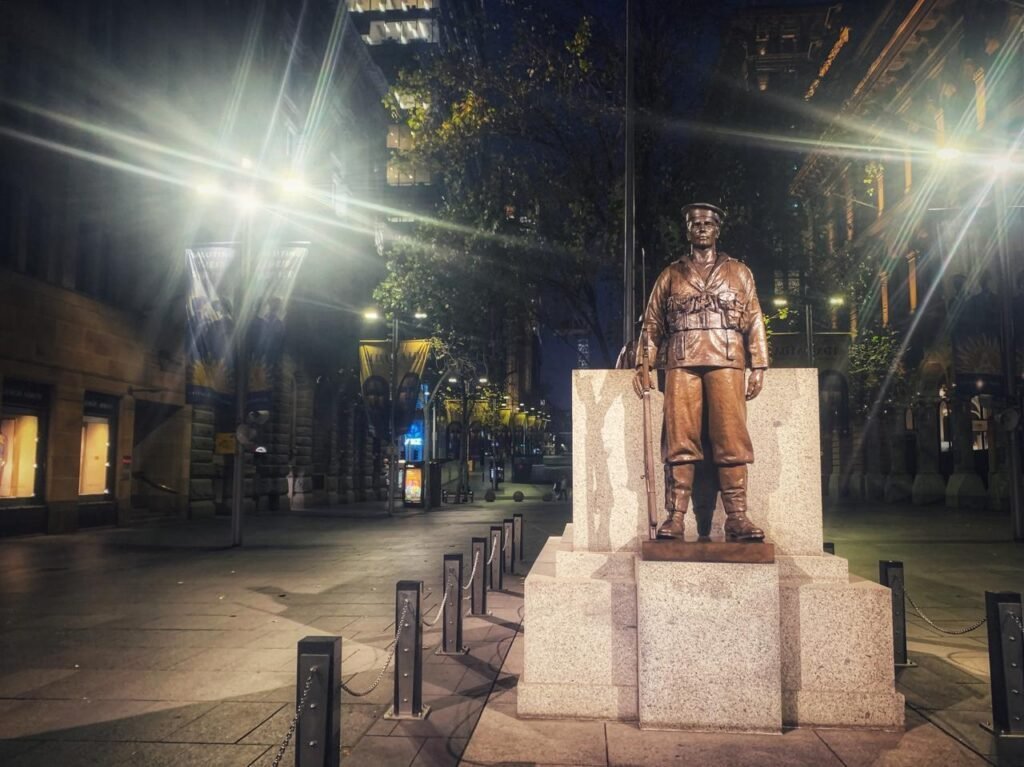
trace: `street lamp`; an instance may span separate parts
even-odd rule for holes
[[[389,421],[389,455],[387,512],[390,517],[394,514],[394,502],[397,480],[397,467],[400,451],[398,446],[397,423],[397,376],[399,341],[399,317],[397,312],[392,312],[392,321],[389,392],[390,396]],[[425,474],[429,473],[429,457],[428,453],[430,441],[428,434],[427,414],[425,410],[424,417],[424,425],[425,443],[424,448]],[[363,317],[368,321],[376,321],[382,319],[378,309],[370,308],[363,312]],[[418,310],[413,313],[413,319],[422,320],[429,317],[424,311]]]
[[[233,297],[234,338],[233,343],[235,378],[235,416],[236,424],[232,479],[231,526],[231,544],[236,547],[242,545],[242,521],[244,506],[244,446],[241,437],[244,428],[258,423],[247,412],[249,366],[248,341],[250,320],[253,313],[245,307],[246,292],[252,281],[253,218],[264,206],[252,173],[254,162],[244,155],[239,163],[245,177],[241,187],[226,191],[217,178],[200,179],[194,186],[195,194],[204,199],[223,198],[233,203],[241,218],[238,277]]]

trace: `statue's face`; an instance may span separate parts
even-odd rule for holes
[[[689,211],[687,217],[687,238],[694,245],[701,248],[707,248],[713,246],[717,240],[720,233],[720,228],[715,214],[711,210],[698,208]]]

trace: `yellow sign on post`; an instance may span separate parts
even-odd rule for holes
[[[215,433],[215,446],[214,453],[217,455],[234,455],[236,447],[236,437],[234,433],[230,432],[219,433]]]

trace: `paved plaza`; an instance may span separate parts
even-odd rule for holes
[[[394,583],[401,579],[423,580],[428,593],[423,607],[430,618],[438,605],[443,554],[462,551],[469,567],[469,541],[514,512],[524,513],[527,562],[536,557],[548,535],[559,534],[571,515],[570,504],[541,501],[542,486],[508,486],[499,501],[384,517],[378,505],[247,519],[243,549],[228,549],[229,521],[180,522],[0,541],[0,764],[11,767],[34,765],[224,765],[270,765],[294,712],[296,643],[305,635],[342,635],[342,678],[353,690],[366,690],[378,674],[394,631]],[[490,616],[465,619],[466,657],[435,657],[440,631],[424,629],[424,698],[433,710],[424,722],[394,722],[381,718],[391,697],[391,675],[365,698],[343,694],[342,753],[344,765],[701,765],[982,765],[993,762],[991,738],[978,726],[991,715],[985,628],[957,637],[937,633],[911,613],[910,652],[918,666],[899,672],[899,689],[907,698],[907,729],[892,733],[798,729],[774,737],[639,731],[633,723],[519,720],[515,710],[516,683],[522,664],[522,576],[506,580],[506,593],[489,595]],[[981,618],[984,590],[1019,590],[1024,546],[1010,543],[1007,515],[931,508],[846,506],[826,510],[826,536],[859,576],[876,579],[878,559],[904,560],[909,594],[933,621],[952,630]],[[513,488],[528,493],[524,504],[510,501]],[[281,764],[294,764],[290,751]]]

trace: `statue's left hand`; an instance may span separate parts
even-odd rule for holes
[[[756,398],[761,391],[763,386],[764,373],[764,369],[753,369],[750,374],[747,383],[746,393],[745,397],[748,401]]]

